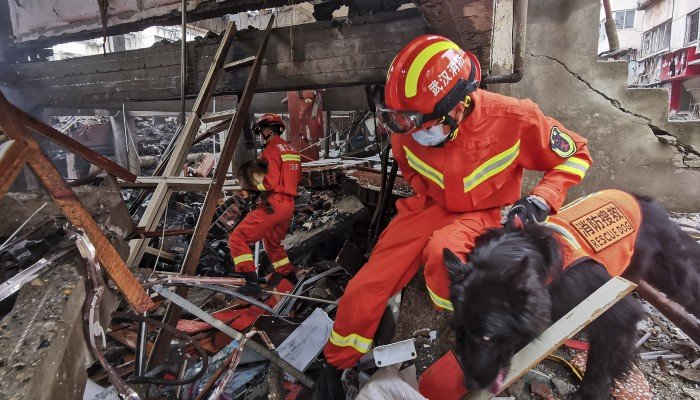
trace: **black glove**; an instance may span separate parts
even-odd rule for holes
[[[311,388],[312,394],[306,398],[313,400],[344,400],[346,396],[342,381],[342,375],[343,371],[335,368],[329,364],[324,363],[324,365],[319,373],[312,389]]]
[[[238,293],[248,296],[255,296],[260,294],[262,289],[259,283],[258,277],[255,271],[245,272],[239,274],[245,278],[245,284],[238,289]]]
[[[547,203],[534,196],[528,196],[522,198],[515,203],[508,213],[506,221],[504,225],[513,227],[515,218],[517,215],[523,223],[530,222],[543,222],[550,213],[550,208]]]
[[[280,283],[283,278],[285,278],[295,285],[298,283],[298,279],[295,274],[293,270],[288,273],[284,275],[275,271],[271,274],[270,278],[267,282],[266,285],[270,290],[274,290],[279,283]]]

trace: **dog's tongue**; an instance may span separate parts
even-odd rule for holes
[[[504,382],[505,375],[505,371],[504,369],[500,369],[496,378],[489,387],[489,389],[488,389],[492,394],[496,394],[500,393],[502,386]]]

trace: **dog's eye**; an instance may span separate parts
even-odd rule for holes
[[[488,342],[489,340],[490,342],[491,338],[490,336],[483,336],[482,338],[483,340]]]

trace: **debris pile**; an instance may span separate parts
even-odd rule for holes
[[[236,291],[245,282],[234,274],[227,236],[257,203],[240,190],[227,191],[214,214],[194,276],[180,274],[206,196],[198,191],[174,192],[166,204],[164,217],[153,232],[135,227],[113,181],[105,179],[102,187],[82,186],[76,189],[124,259],[128,251],[125,241],[132,238],[150,238],[144,258],[132,269],[139,282],[134,286],[145,291],[156,305],[145,314],[133,312],[108,285],[99,285],[100,266],[88,238],[66,226],[56,211],[41,210],[34,222],[16,231],[0,232],[0,273],[4,280],[21,279],[24,285],[0,326],[0,377],[10,390],[33,398],[35,388],[52,388],[70,398],[85,388],[75,383],[88,381],[89,398],[109,399],[131,393],[140,397],[193,399],[324,398],[319,393],[311,394],[310,387],[326,371],[322,350],[330,334],[338,302],[350,280],[366,262],[366,255],[382,226],[395,213],[394,200],[413,193],[401,176],[394,176],[393,191],[381,195],[384,184],[377,157],[323,160],[305,165],[289,233],[283,243],[296,270],[290,279],[272,280],[273,267],[261,245],[252,247],[264,291],[253,298]],[[374,340],[375,347],[339,379],[348,398],[369,399],[392,398],[456,398],[466,395],[459,364],[451,350],[455,344],[448,313],[435,313],[420,273],[402,292],[391,298]],[[637,398],[696,398],[699,392],[700,348],[652,306],[645,304],[647,318],[639,326],[640,367],[613,394],[616,399]],[[499,395],[517,399],[562,399],[574,392],[585,370],[586,337],[580,336],[567,343]],[[174,119],[145,118],[136,122],[142,161],[152,156],[154,169],[175,133]],[[189,156],[182,172],[185,177],[209,177],[216,161],[204,146]],[[27,199],[15,194],[3,197],[9,215],[26,215],[12,210],[40,208],[41,195]],[[700,240],[700,214],[673,214],[674,220],[692,236]],[[93,360],[79,339],[86,337],[97,360],[87,370],[66,365],[70,362]],[[76,239],[83,255],[69,254],[61,261],[51,258],[58,249],[73,248]],[[161,321],[175,305],[180,309],[168,329]],[[41,263],[51,266],[37,277],[25,273]],[[128,203],[137,200],[137,193],[121,191]],[[74,375],[55,379],[59,369],[71,370]],[[89,301],[98,295],[105,297],[99,308]],[[79,351],[79,357],[50,358]],[[102,199],[101,191],[119,204]],[[19,337],[20,348],[13,347]]]

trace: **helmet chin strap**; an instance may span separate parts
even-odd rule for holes
[[[435,145],[429,147],[438,148],[443,147],[446,143],[452,140],[457,136],[458,128],[459,123],[455,119],[448,115],[447,114],[444,118],[443,124],[450,126],[450,131],[445,137],[443,141]]]
[[[457,136],[460,122],[453,118],[448,114],[444,118],[443,124],[450,126],[450,132],[446,135],[445,140],[440,143],[436,145],[430,146],[438,148],[444,146],[448,142],[452,140]],[[464,102],[465,108],[461,119],[464,120],[471,114],[470,109],[473,103],[471,97],[472,96],[467,95]]]

